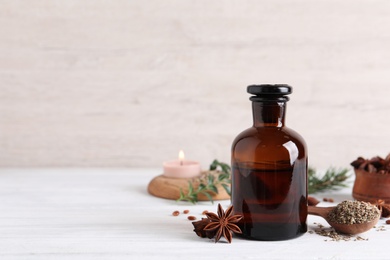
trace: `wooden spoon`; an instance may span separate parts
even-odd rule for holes
[[[377,218],[373,219],[372,221],[359,224],[341,224],[333,222],[330,221],[328,216],[329,214],[335,207],[324,207],[308,206],[308,214],[320,216],[324,218],[329,224],[331,226],[337,231],[341,233],[354,235],[368,231],[376,225],[380,217],[380,214],[378,214]]]

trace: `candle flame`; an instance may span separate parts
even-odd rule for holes
[[[183,165],[183,163],[185,156],[183,150],[180,150],[179,153],[178,158],[179,156],[180,165]]]

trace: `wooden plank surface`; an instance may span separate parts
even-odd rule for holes
[[[162,199],[151,196],[147,193],[147,184],[155,176],[160,175],[160,170],[146,169],[0,169],[0,260],[51,259],[175,259],[368,259],[387,259],[388,255],[386,247],[390,234],[387,226],[385,231],[372,230],[361,235],[369,241],[326,242],[324,237],[309,233],[297,239],[278,242],[267,242],[251,241],[234,238],[232,244],[222,243],[215,244],[212,240],[198,238],[193,231],[191,223],[185,214],[180,214],[177,218],[170,214],[175,210],[190,210],[189,214],[201,219],[203,210],[216,211],[217,205],[205,202],[194,205]],[[338,192],[325,194],[338,202],[351,197],[349,189]],[[310,230],[315,227],[314,222],[325,224],[319,217],[310,216],[308,222]],[[221,201],[223,208],[229,206],[230,201]]]

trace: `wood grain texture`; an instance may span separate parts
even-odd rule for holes
[[[152,195],[162,198],[176,200],[180,198],[180,192],[183,192],[183,194],[188,194],[189,188],[189,182],[191,182],[194,190],[197,190],[199,183],[199,178],[169,178],[162,175],[158,175],[149,182],[148,187],[148,192]],[[215,185],[219,193],[208,192],[213,200],[227,200],[231,198],[226,192],[224,188],[220,185]],[[211,201],[206,195],[200,193],[197,197],[199,201]]]
[[[105,259],[109,260],[150,259],[168,260],[175,259],[204,259],[208,260],[223,259],[237,259],[242,258],[257,259],[387,259],[388,251],[383,249],[387,247],[389,230],[380,232],[373,230],[361,235],[369,241],[325,242],[323,237],[308,233],[298,239],[267,243],[234,238],[232,244],[222,243],[215,244],[213,240],[199,238],[193,231],[193,227],[187,216],[192,215],[200,219],[204,210],[217,212],[217,203],[201,202],[197,205],[158,198],[147,194],[147,186],[150,180],[161,172],[159,169],[43,169],[3,169],[0,172],[0,260],[56,260],[60,259],[81,260]],[[351,188],[325,195],[334,198],[336,203],[346,199],[351,199]],[[309,230],[317,227],[313,222],[328,226],[321,217],[309,216],[308,221]],[[181,214],[175,218],[172,214],[176,210],[180,211],[189,210],[189,214]],[[219,202],[225,210],[231,202],[227,200]],[[318,206],[329,206],[332,204],[321,202]],[[378,224],[383,225],[384,219]]]
[[[225,162],[230,162],[230,146],[236,135],[251,124],[251,107],[244,87],[254,83],[289,83],[295,88],[288,105],[287,124],[301,134],[308,143],[310,164],[316,167],[346,166],[358,156],[388,155],[390,143],[387,132],[390,127],[390,87],[390,2],[385,0],[320,0],[276,1],[228,0],[223,3],[206,1],[156,0],[113,1],[77,0],[61,1],[39,0],[29,2],[5,0],[1,2],[0,15],[0,167],[99,166],[107,167],[120,166],[160,167],[162,161],[174,159],[179,149],[184,149],[190,159],[199,160],[205,168],[215,158]]]

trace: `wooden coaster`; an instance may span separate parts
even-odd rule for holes
[[[148,188],[148,192],[152,195],[158,197],[167,199],[176,200],[180,197],[180,188],[186,195],[188,192],[189,181],[191,181],[194,189],[197,189],[199,182],[199,178],[173,178],[167,177],[163,175],[159,175],[150,181]],[[225,200],[230,199],[230,197],[225,190],[221,185],[217,185],[218,194],[211,194],[213,200]],[[210,201],[204,194],[198,194],[198,201]],[[206,172],[201,173],[205,174]]]

